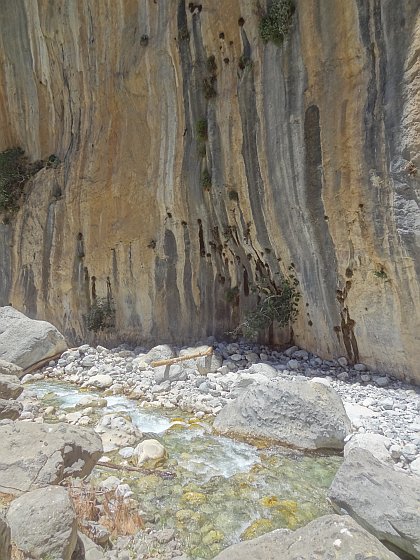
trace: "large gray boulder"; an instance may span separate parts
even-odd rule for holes
[[[377,459],[368,451],[361,449],[352,449],[348,454],[338,472],[329,490],[328,495],[335,508],[339,511],[344,511],[351,515],[354,519],[380,540],[391,544],[416,558],[420,559],[420,478],[397,471]]]
[[[0,359],[13,363],[24,369],[28,368],[40,361],[45,360],[62,352],[67,349],[67,345],[63,336],[53,325],[45,321],[38,321],[29,318],[12,307],[7,306],[5,307],[0,307]]]
[[[102,445],[100,437],[91,430],[60,423],[51,425],[16,421],[0,425],[0,492],[17,495],[38,488],[53,484],[57,484],[66,477],[75,476],[85,477],[90,473],[102,453]]]
[[[350,431],[351,425],[339,396],[332,388],[325,385],[304,380],[285,380],[277,379],[267,383],[255,383],[250,386],[234,401],[226,405],[217,416],[214,423],[215,430],[221,433],[241,437],[266,439],[297,448],[306,449],[343,449],[344,439]]]
[[[184,380],[187,378],[188,372],[181,362],[181,364],[166,365],[157,367],[153,369],[154,375],[155,383],[160,384],[168,380],[171,382],[175,381]]]
[[[13,400],[0,399],[0,420],[8,419],[12,420],[16,420],[20,415],[22,411],[22,404]]]
[[[2,513],[0,511],[0,560],[10,560],[11,556],[11,543],[10,528],[6,522],[4,518]]]
[[[0,398],[5,399],[15,399],[23,392],[23,388],[18,377],[14,375],[7,375],[0,373]]]
[[[77,525],[76,514],[70,498],[66,489],[59,486],[48,486],[50,487],[35,490],[19,497],[12,502],[8,511],[6,519],[10,527],[12,540],[20,551],[34,560],[70,560],[77,543]]]
[[[149,364],[155,361],[166,360],[175,357],[175,353],[173,349],[168,345],[159,345],[154,347],[150,350],[145,355],[141,356],[141,360],[145,363]]]
[[[357,524],[354,520],[347,516],[329,515],[319,518],[300,529],[292,531],[282,529],[271,532],[252,540],[239,543],[231,546],[216,556],[214,560],[339,560],[398,560],[397,556],[391,552],[378,540]]]

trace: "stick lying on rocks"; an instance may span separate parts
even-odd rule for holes
[[[213,347],[210,347],[208,350],[184,356],[168,359],[150,362],[152,367],[157,367],[166,365],[170,365],[196,358],[203,357],[211,355],[213,351]]]
[[[117,464],[110,462],[98,462],[96,466],[99,467],[112,469],[117,470],[124,470],[132,472],[138,472],[145,475],[155,474],[155,475],[165,479],[177,477],[175,473],[168,471],[163,471],[148,469],[126,465],[121,464]]]
[[[33,364],[27,368],[22,371],[25,375],[32,372],[42,368],[43,367],[47,365],[50,361],[54,360],[54,361],[60,358],[63,352],[54,355],[47,358],[43,358],[43,359]]]

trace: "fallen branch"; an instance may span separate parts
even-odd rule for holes
[[[34,371],[40,369],[46,365],[51,361],[55,361],[58,358],[60,358],[64,351],[61,352],[47,358],[45,358],[33,364],[27,368],[24,369],[23,372],[25,375]]]
[[[146,469],[138,467],[131,466],[129,465],[117,464],[110,462],[98,462],[96,466],[117,470],[124,470],[132,472],[138,472],[145,475],[149,475],[154,474],[161,477],[166,479],[168,478],[172,478],[176,477],[176,474],[172,472],[166,471],[163,472],[158,470]]]
[[[211,346],[208,350],[185,356],[178,357],[164,360],[155,361],[151,362],[151,367],[156,367],[175,364],[180,362],[211,355],[213,353],[213,349]]]

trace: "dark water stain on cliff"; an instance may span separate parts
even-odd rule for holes
[[[164,257],[156,256],[155,263],[155,280],[156,292],[155,311],[154,316],[160,313],[167,317],[167,320],[163,322],[168,325],[169,334],[175,341],[179,328],[180,314],[181,310],[180,297],[177,284],[177,271],[176,269],[178,258],[176,239],[174,233],[170,230],[166,230],[164,238]],[[157,341],[160,337],[158,332],[152,332]],[[156,324],[153,329],[156,331]],[[162,321],[161,317],[158,318]]]
[[[55,205],[52,201],[48,207],[46,222],[43,232],[43,245],[42,268],[42,293],[43,299],[46,303],[48,300],[50,273],[51,254],[53,243],[54,232],[56,231],[55,224]]]
[[[37,297],[38,295],[34,279],[34,274],[31,265],[25,265],[22,269],[19,281],[21,285],[24,297],[23,301],[24,307],[24,313],[31,318],[37,318]]]
[[[9,295],[11,287],[11,279],[12,275],[11,266],[11,253],[10,248],[12,240],[12,226],[9,224],[0,224],[0,306],[8,305],[10,303],[9,299]]]

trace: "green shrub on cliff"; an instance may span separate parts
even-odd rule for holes
[[[27,172],[27,164],[23,151],[19,148],[12,148],[0,153],[0,211],[14,211],[18,209],[18,202],[23,190],[24,185],[29,176]]]
[[[199,141],[203,142],[207,141],[208,137],[208,126],[207,119],[201,118],[203,119],[199,119],[196,123],[196,131],[197,137]]]
[[[295,10],[294,4],[292,0],[273,0],[266,15],[262,17],[260,24],[260,35],[263,41],[266,43],[270,41],[277,45],[281,45],[286,37],[289,31],[293,14]]]
[[[112,298],[96,298],[93,302],[89,309],[88,313],[84,317],[86,328],[90,331],[97,332],[105,329],[115,327],[115,312],[116,314],[114,303]]]
[[[266,279],[252,288],[258,295],[259,301],[255,309],[247,314],[241,324],[231,333],[235,336],[242,334],[245,338],[254,339],[264,330],[269,327],[275,322],[280,327],[284,327],[290,325],[296,319],[298,311],[298,304],[301,296],[297,288],[299,283],[295,276],[283,276],[278,284]]]
[[[13,213],[19,209],[19,200],[23,192],[24,187],[29,178],[36,174],[39,170],[45,167],[50,168],[55,168],[60,164],[60,160],[54,153],[45,161],[41,161],[29,162],[25,155],[23,150],[19,147],[15,147],[6,150],[0,153],[0,212],[4,212]]]

